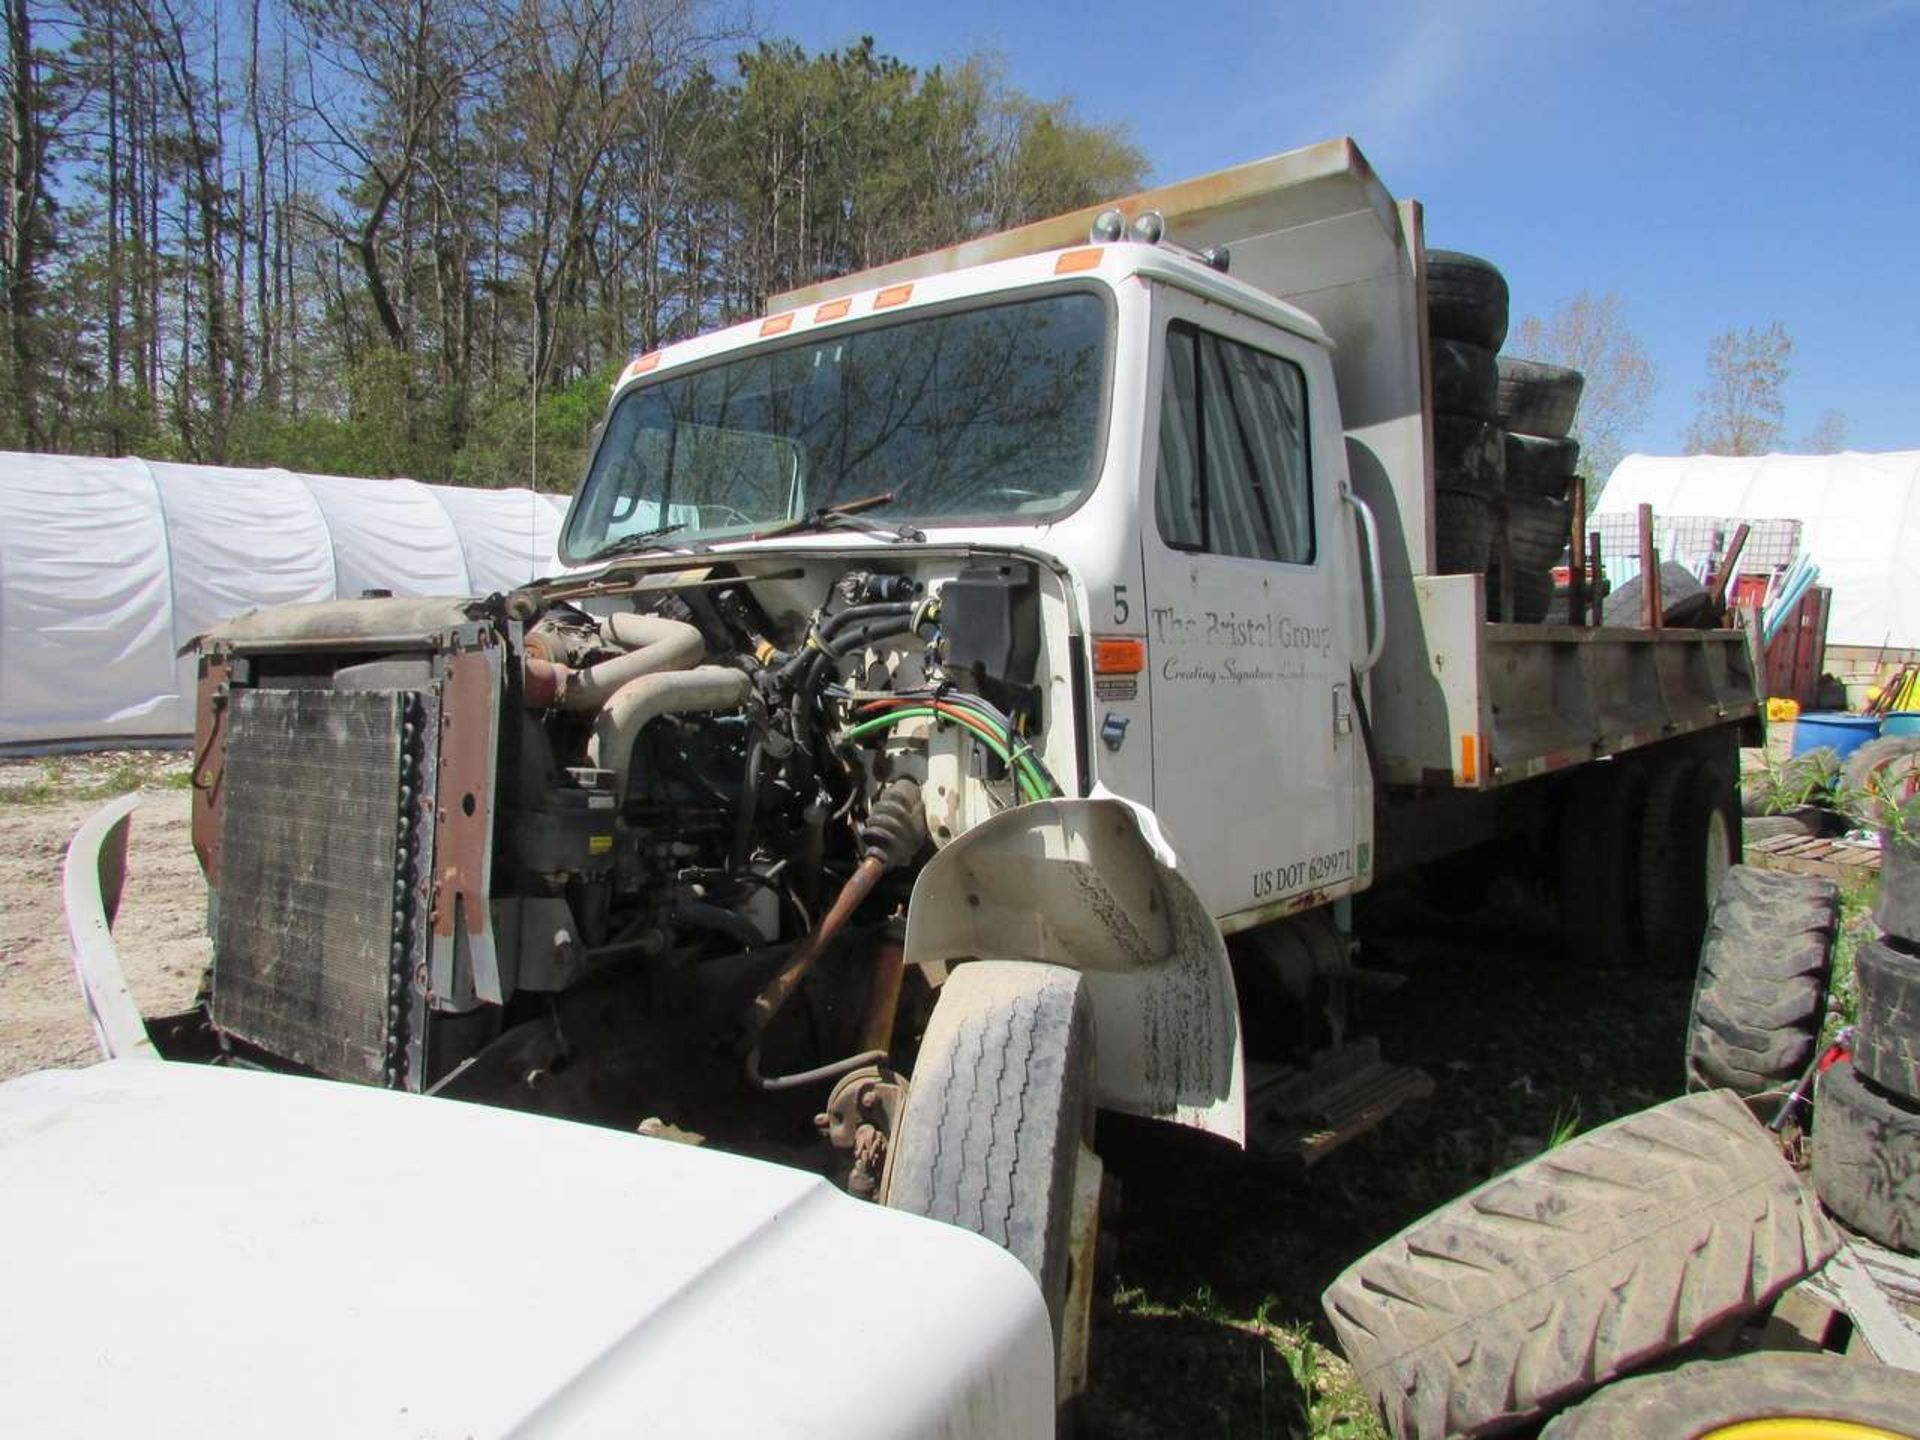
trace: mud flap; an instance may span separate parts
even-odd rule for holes
[[[1038,801],[1006,811],[971,829],[935,856],[916,880],[907,917],[906,960],[925,965],[981,959],[1024,959],[1065,966],[1083,973],[1094,1005],[1097,1101],[1102,1107],[1188,1126],[1245,1144],[1244,1078],[1237,1000],[1223,938],[1194,888],[1178,874],[1150,814],[1128,800],[1109,798]]]

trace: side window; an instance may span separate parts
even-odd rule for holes
[[[1289,563],[1311,563],[1315,555],[1304,374],[1296,364],[1177,321],[1168,331],[1155,508],[1161,536],[1170,548]]]

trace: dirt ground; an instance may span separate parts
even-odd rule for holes
[[[61,892],[64,855],[73,833],[106,799],[52,800],[40,794],[44,784],[29,765],[0,766],[0,1078],[50,1066],[86,1065],[97,1057],[90,1025],[81,1003],[71,967]],[[184,757],[151,761],[152,784],[132,818],[127,879],[116,928],[129,985],[145,1014],[176,1012],[191,1003],[208,957],[205,923],[206,889],[188,839],[189,793],[172,777],[184,774]],[[56,788],[67,795],[105,788],[83,762],[59,762]]]

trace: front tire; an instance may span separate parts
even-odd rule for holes
[[[976,1232],[1006,1248],[1034,1274],[1048,1305],[1059,1353],[1068,1334],[1084,1338],[1084,1325],[1069,1325],[1068,1298],[1074,1277],[1072,1254],[1089,1255],[1092,1247],[1073,1245],[1076,1179],[1092,1134],[1094,1059],[1091,1008],[1084,980],[1074,971],[1034,962],[976,961],[957,966],[942,987],[919,1052],[892,1148],[885,1203]],[[1062,1355],[1062,1375],[1076,1374],[1075,1357]]]

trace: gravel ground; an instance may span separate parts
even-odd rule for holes
[[[85,1065],[98,1056],[73,975],[61,897],[63,860],[68,842],[81,824],[115,789],[140,788],[144,798],[132,818],[127,881],[115,930],[130,987],[144,1014],[166,1014],[191,1005],[210,951],[205,932],[206,889],[189,838],[189,795],[184,786],[184,756],[13,762],[0,767],[0,1079],[43,1067]]]

